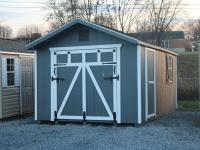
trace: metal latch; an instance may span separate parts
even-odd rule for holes
[[[152,81],[147,81],[148,84],[154,84],[156,82]]]
[[[119,75],[115,76],[113,76],[105,77],[103,74],[103,78],[106,80],[112,79],[116,79],[119,80]]]
[[[52,83],[55,79],[59,84],[61,80],[65,80],[63,78],[59,78],[55,77],[52,76],[51,81],[52,79]]]

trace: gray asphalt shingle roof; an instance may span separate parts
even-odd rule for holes
[[[183,31],[167,31],[166,33],[165,31],[161,38],[164,40],[180,39],[185,39],[185,36]],[[155,38],[156,37],[152,36],[152,32],[139,32],[137,33],[127,33],[127,35],[132,37],[135,38],[139,39],[140,40],[145,40],[143,39],[148,40],[155,40]]]
[[[25,46],[27,43],[23,41],[21,41],[10,39],[4,39],[0,38],[0,51],[8,52],[12,52],[25,53],[33,53],[33,51],[27,50],[26,51]]]

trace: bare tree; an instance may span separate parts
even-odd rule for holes
[[[41,36],[41,32],[40,28],[36,25],[25,25],[27,26],[23,27],[20,29],[19,30],[17,34],[16,39],[24,40],[25,41],[30,42],[36,39]]]
[[[12,30],[11,27],[0,22],[0,38],[11,38],[12,34]]]
[[[86,2],[82,3],[78,0],[63,0],[59,1],[55,0],[49,0],[48,2],[48,6],[47,6],[50,11],[50,12],[47,17],[47,21],[49,21],[51,26],[51,28],[55,28],[61,26],[67,22],[68,22],[76,18],[88,18],[89,20],[91,12],[85,9],[90,9],[90,8],[89,4],[86,4]],[[89,0],[87,1],[91,2]]]
[[[146,19],[142,23],[145,28],[140,28],[141,31],[146,32],[151,32],[151,39],[152,39],[151,43],[156,45],[161,46],[163,36],[166,31],[170,30],[171,26],[173,21],[175,21],[176,17],[180,10],[179,8],[181,3],[181,0],[161,0],[157,1],[153,0],[149,0],[145,17]]]
[[[63,24],[70,21],[75,18],[82,18],[92,22],[99,23],[112,28],[116,28],[123,32],[129,32],[133,27],[134,21],[136,17],[138,17],[139,13],[145,9],[143,9],[146,5],[145,0],[140,0],[142,1],[136,0],[103,0],[82,0],[84,1],[78,0],[63,0],[58,2],[55,0],[49,0],[48,8],[50,8],[51,12],[48,16],[48,20],[52,25],[52,27],[64,25]]]
[[[196,19],[198,20],[190,20],[189,22],[185,23],[184,23],[183,27],[186,34],[186,38],[189,42],[190,40],[190,43],[193,43],[194,49],[196,52],[198,49],[198,42],[200,39],[200,19]]]
[[[132,26],[133,27],[134,27],[134,23],[136,19],[137,18],[138,18],[141,13],[146,7],[146,0],[140,0],[142,1],[136,0],[112,0],[112,6],[111,8],[114,12],[115,17],[117,26],[120,31],[125,32],[130,32]]]

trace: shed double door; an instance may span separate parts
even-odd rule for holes
[[[116,107],[117,103],[117,91],[116,84],[119,79],[119,75],[117,73],[117,68],[116,49],[95,49],[93,50],[89,50],[57,51],[52,54],[56,59],[53,65],[52,75],[51,79],[53,84],[51,85],[56,87],[56,91],[52,93],[54,97],[56,97],[55,103],[57,107],[55,113],[57,119],[83,120],[97,120],[116,121],[116,115],[117,111]]]

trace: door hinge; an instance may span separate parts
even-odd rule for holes
[[[54,120],[57,120],[57,111],[54,111]]]
[[[115,64],[113,68],[114,74],[116,74],[116,68]]]
[[[113,121],[116,122],[116,112],[113,112]]]
[[[83,121],[87,120],[86,119],[86,113],[87,112],[83,111]]]

